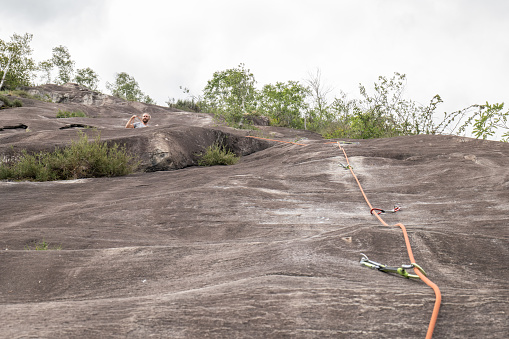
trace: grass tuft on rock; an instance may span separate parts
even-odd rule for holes
[[[31,244],[32,245],[26,245],[24,249],[29,251],[32,250],[40,251],[51,250],[61,250],[62,248],[62,246],[61,245],[57,245],[50,247],[50,244],[48,243],[44,240],[43,240],[39,242],[36,241]]]
[[[2,101],[5,105],[7,107],[22,107],[23,105],[22,101],[18,99],[10,100],[12,99],[8,97],[10,96],[0,94],[0,101]]]
[[[80,117],[87,117],[85,113],[81,111],[65,111],[59,110],[56,116],[56,118],[63,118]]]
[[[47,102],[52,102],[51,98],[47,93],[43,96],[42,96],[38,94],[31,94],[24,90],[18,90],[4,90],[0,91],[0,97],[3,96],[12,96],[29,99],[37,100]],[[19,103],[23,104],[22,103],[19,99],[17,99]],[[20,107],[22,106],[18,106],[16,107]]]
[[[228,150],[223,146],[218,145],[220,144],[215,143],[207,148],[206,152],[199,155],[198,164],[201,166],[229,165],[233,165],[237,163],[240,158],[234,153]]]
[[[99,134],[94,141],[89,142],[88,137],[85,133],[80,132],[80,138],[76,141],[72,141],[71,145],[61,149],[57,149],[53,152],[42,152],[35,154],[30,154],[24,149],[20,156],[0,164],[0,180],[19,180],[42,181],[65,180],[83,178],[123,176],[134,172],[139,167],[139,161],[135,160],[134,156],[128,153],[125,147],[121,147],[117,144],[109,145],[105,142],[101,142]]]

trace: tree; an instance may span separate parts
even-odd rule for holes
[[[77,69],[76,74],[74,81],[78,84],[86,87],[93,90],[96,90],[99,81],[99,77],[97,73],[93,71],[90,67],[89,67],[81,69]]]
[[[234,126],[242,125],[244,114],[251,112],[256,106],[256,90],[254,86],[256,82],[254,76],[249,69],[245,69],[245,66],[242,62],[238,67],[221,71],[215,72],[212,79],[208,81],[203,93],[205,102],[208,110],[215,113],[216,117],[224,119],[227,124]]]
[[[321,79],[321,72],[318,68],[315,74],[309,74],[309,78],[305,80],[309,87],[310,95],[312,101],[307,114],[305,116],[305,121],[304,128],[307,129],[308,118],[313,125],[313,129],[323,128],[327,124],[328,124],[333,117],[329,114],[330,111],[328,107],[327,96],[332,90],[332,88],[324,86]]]
[[[48,84],[51,83],[51,73],[53,69],[54,66],[51,60],[47,60],[39,63],[38,69],[42,72],[43,72],[43,76],[42,74],[41,79],[44,83]]]
[[[156,101],[152,99],[149,95],[144,95],[141,101],[142,102],[148,104],[150,104],[157,105]]]
[[[60,84],[64,84],[70,82],[73,78],[74,68],[75,62],[71,60],[71,57],[67,47],[60,45],[60,46],[53,48],[53,55],[51,61],[54,66],[58,69],[58,75],[56,79],[55,78],[55,83]]]
[[[137,81],[131,76],[125,72],[116,73],[115,77],[115,81],[113,84],[108,82],[106,84],[106,88],[110,91],[112,95],[129,101],[137,101],[146,103],[151,104],[155,104],[154,100],[153,100],[147,95],[142,92]]]
[[[388,133],[386,136],[419,134],[423,133],[428,134],[434,134],[443,131],[445,120],[439,124],[435,124],[433,118],[434,113],[437,107],[442,101],[439,95],[435,95],[431,100],[429,106],[423,106],[412,101],[403,98],[406,82],[406,75],[395,72],[393,77],[389,79],[384,76],[379,76],[379,82],[374,83],[374,94],[368,94],[365,87],[359,83],[360,92],[363,98],[359,103],[364,112],[370,112],[377,119],[385,124],[385,128]]]
[[[313,127],[329,137],[368,138],[390,137],[399,135],[424,134],[432,134],[441,133],[452,122],[445,120],[437,124],[434,119],[435,110],[442,101],[438,94],[433,97],[428,106],[424,106],[403,98],[406,81],[406,75],[395,72],[392,78],[380,76],[374,84],[374,92],[369,93],[363,85],[359,83],[359,88],[362,99],[358,100],[349,100],[343,92],[330,105],[316,103],[315,108],[321,114],[313,116],[321,125],[314,123]],[[315,80],[314,91],[315,97],[320,97],[322,92],[318,90],[320,82]],[[453,116],[448,114],[447,118]]]
[[[303,121],[302,117],[308,106],[305,101],[310,92],[308,88],[295,81],[289,81],[286,83],[278,82],[274,85],[269,84],[264,86],[259,96],[259,111],[263,114],[269,116],[276,125],[288,127],[299,128],[303,128]]]
[[[187,95],[187,98],[181,99],[176,100],[175,98],[169,98],[166,102],[169,108],[174,108],[186,111],[194,112],[199,113],[203,105],[202,97],[190,94],[190,89],[186,87],[180,86],[179,87],[183,92],[183,93]]]
[[[29,56],[33,53],[30,45],[33,35],[28,33],[21,35],[14,33],[11,37],[11,41],[7,42],[0,39],[0,90],[3,86],[10,88],[15,88],[19,86],[28,86],[32,84],[36,68],[35,61]]]

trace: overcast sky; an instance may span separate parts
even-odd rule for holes
[[[243,63],[253,72],[259,88],[266,84],[291,80],[303,81],[320,68],[323,83],[333,88],[333,95],[343,91],[351,98],[357,98],[359,82],[371,89],[379,75],[390,76],[395,72],[407,74],[406,98],[426,105],[435,94],[440,94],[444,102],[438,111],[454,111],[476,103],[505,102],[509,107],[509,0],[214,0],[137,0],[1,0],[0,38],[7,41],[13,33],[33,33],[34,60],[41,61],[51,57],[53,47],[62,45],[67,47],[78,68],[90,67],[101,76],[100,89],[106,93],[106,81],[113,82],[115,73],[126,72],[137,80],[142,90],[162,105],[170,98],[186,98],[178,86],[188,87],[194,95],[199,95],[214,72],[231,68]]]

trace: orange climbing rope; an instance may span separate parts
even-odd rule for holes
[[[401,227],[403,234],[410,262],[415,265],[413,268],[418,277],[434,290],[435,296],[435,303],[434,307],[426,335],[426,339],[431,339],[433,334],[437,319],[441,303],[441,293],[437,285],[427,278],[421,270],[420,266],[415,264],[416,262],[414,258],[406,228],[403,224],[399,223],[393,226]],[[378,208],[373,208],[366,195],[351,165],[350,165],[348,157],[340,142],[328,142],[325,144],[333,143],[337,143],[339,149],[343,152],[347,165],[342,167],[349,169],[357,183],[360,190],[366,202],[370,209],[370,213],[376,216],[379,221],[385,226],[390,227],[380,216],[380,214],[386,212]],[[303,146],[308,146],[304,144],[297,143],[251,136],[246,136],[248,137],[258,139],[298,145]],[[395,206],[394,212],[400,209],[396,206]]]
[[[249,136],[245,136],[247,137],[257,139],[265,140],[269,141],[273,141],[283,143],[293,144],[302,146],[306,146],[308,145],[294,142],[283,141],[274,139],[263,138],[261,137]]]
[[[441,294],[438,286],[428,279],[418,267],[414,267],[414,271],[420,278],[424,282],[433,289],[436,297],[434,308],[432,314],[428,328],[426,339],[431,339],[433,334],[438,315],[441,302]],[[373,211],[378,209],[373,208],[366,195],[360,183],[351,166],[347,155],[344,149],[338,141],[338,148],[343,151],[347,165],[345,168],[348,168],[355,179],[364,198],[371,211],[371,214],[375,215],[380,222],[385,226],[390,226],[380,217],[379,213],[373,213]],[[413,255],[408,235],[406,229],[404,225],[400,223],[394,225],[400,227],[403,233],[404,238],[406,245],[409,258],[411,263],[413,264],[416,262]]]

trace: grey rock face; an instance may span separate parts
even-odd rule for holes
[[[82,123],[95,127],[105,141],[124,143],[143,160],[145,172],[123,177],[37,183],[29,182],[0,182],[0,299],[1,337],[75,338],[80,337],[145,338],[425,338],[435,299],[433,291],[419,280],[411,280],[360,266],[361,252],[378,262],[394,266],[410,263],[398,223],[406,225],[416,261],[441,290],[443,300],[433,338],[506,338],[509,331],[508,317],[509,207],[509,144],[449,136],[416,136],[369,140],[353,140],[344,146],[352,166],[373,206],[388,210],[399,204],[401,211],[382,215],[389,227],[382,226],[370,211],[349,171],[340,166],[346,162],[337,145],[310,132],[263,126],[258,127],[264,137],[289,142],[297,140],[303,145],[247,138],[247,131],[217,126],[208,115],[174,111],[155,106],[106,100],[102,106],[87,106],[82,102],[61,104],[25,101],[25,107],[1,111],[0,157],[23,148],[46,149],[67,143],[77,135],[73,128],[59,129],[65,125]],[[219,140],[244,156],[237,166],[195,167],[196,153]],[[128,130],[122,127],[131,115],[152,112],[151,128]],[[55,119],[56,110],[81,108],[90,118]],[[19,124],[27,126],[30,132],[4,129]],[[34,246],[44,240],[49,250],[36,251]]]

